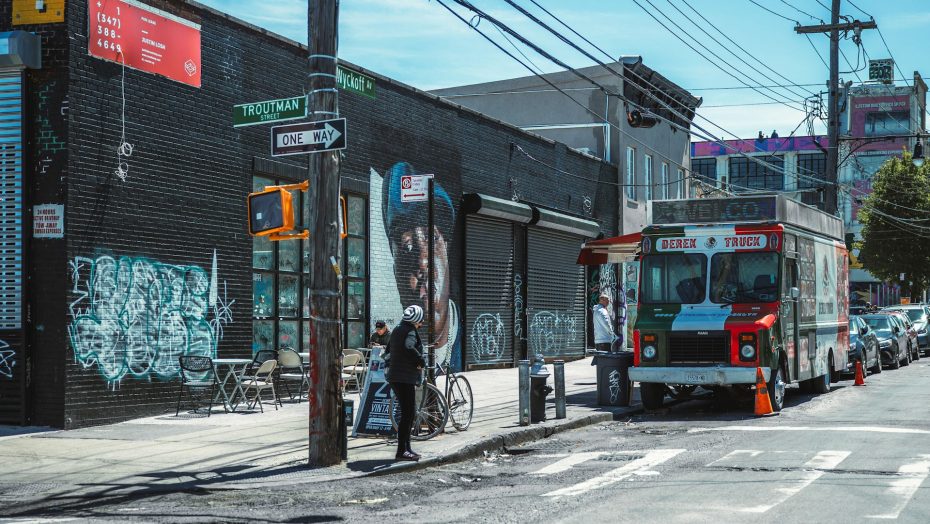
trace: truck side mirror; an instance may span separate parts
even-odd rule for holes
[[[800,292],[799,288],[795,287],[791,287],[790,290],[790,297],[793,299],[798,299],[800,296]]]

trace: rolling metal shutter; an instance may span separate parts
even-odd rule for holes
[[[24,349],[22,327],[23,243],[23,141],[22,137],[23,119],[23,90],[22,73],[18,71],[13,73],[0,73],[0,424],[23,424],[25,369],[22,357]]]
[[[528,358],[532,359],[538,351],[545,357],[579,358],[584,356],[585,340],[585,288],[584,267],[577,264],[578,253],[584,239],[580,236],[537,228],[529,228],[527,237],[528,265],[527,294]]]
[[[466,342],[466,366],[473,367],[513,363],[513,281],[514,251],[513,224],[507,221],[481,216],[468,216],[466,223],[466,289],[465,296],[466,310],[464,331]]]

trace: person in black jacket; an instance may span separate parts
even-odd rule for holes
[[[396,460],[418,461],[421,456],[412,451],[410,444],[410,434],[414,416],[415,404],[415,387],[420,382],[422,370],[426,364],[422,355],[423,346],[417,330],[423,323],[424,313],[422,307],[414,304],[405,309],[402,321],[391,333],[386,351],[385,360],[386,369],[385,374],[386,379],[390,384],[400,408],[400,419],[398,423],[398,443]]]

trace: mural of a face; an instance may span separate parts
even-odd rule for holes
[[[428,267],[429,249],[428,226],[417,226],[408,230],[399,232],[399,239],[392,239],[392,243],[397,247],[395,254],[395,274],[398,284],[398,289],[403,304],[419,304],[428,312]],[[449,274],[448,251],[444,236],[438,227],[434,227],[434,241],[433,278],[434,286],[433,307],[433,330],[436,346],[443,346],[448,342],[449,300]]]

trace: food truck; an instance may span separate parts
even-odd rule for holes
[[[637,318],[634,327],[634,367],[630,369],[630,379],[640,382],[643,405],[651,410],[662,406],[666,394],[685,395],[697,387],[713,390],[732,388],[749,390],[756,381],[757,367],[762,369],[774,411],[783,408],[785,384],[798,381],[804,389],[823,394],[848,366],[848,258],[840,219],[780,195],[729,198],[653,201],[648,204],[649,224],[638,239],[640,270]],[[601,253],[630,252],[628,234],[625,246],[601,240]]]

